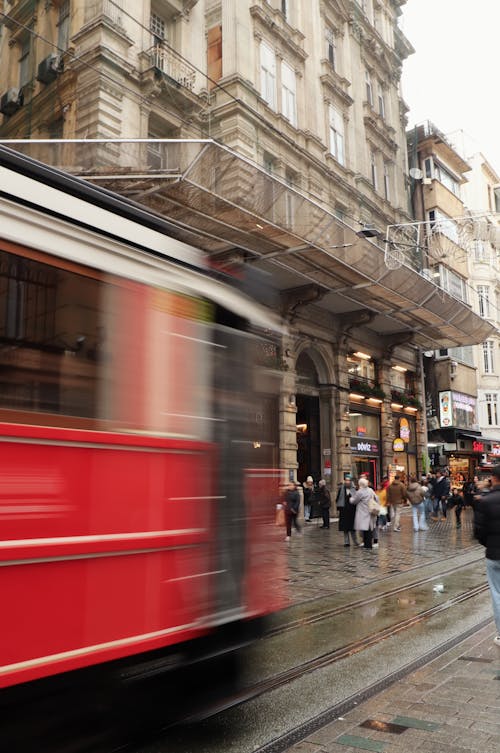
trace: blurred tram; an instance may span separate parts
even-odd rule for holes
[[[51,693],[54,687],[70,690],[79,683],[94,688],[133,685],[153,678],[174,707],[182,686],[195,706],[212,703],[239,684],[235,649],[261,634],[263,618],[283,605],[274,515],[279,480],[277,446],[279,375],[270,368],[279,326],[270,312],[208,268],[201,252],[169,236],[168,222],[127,200],[0,147],[0,571],[2,602],[0,639],[0,700],[24,697],[19,691]]]

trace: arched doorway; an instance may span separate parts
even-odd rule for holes
[[[317,368],[312,359],[306,352],[302,352],[299,357],[296,364],[296,401],[297,413],[296,417],[297,433],[297,477],[300,482],[304,482],[309,475],[313,476],[314,480],[318,481],[321,476],[321,440],[320,417],[319,380]]]

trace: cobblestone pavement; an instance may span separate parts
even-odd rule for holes
[[[472,510],[464,510],[461,528],[457,529],[454,514],[449,514],[446,521],[430,522],[428,531],[413,532],[411,510],[404,507],[401,518],[401,532],[395,532],[390,528],[379,533],[379,548],[369,551],[353,546],[343,547],[343,533],[338,531],[338,523],[332,519],[329,529],[320,529],[321,522],[315,520],[302,526],[302,535],[298,536],[293,530],[290,542],[282,542],[288,548],[288,570],[289,598],[295,604],[363,586],[370,582],[439,562],[446,563],[446,559],[477,548],[479,557],[483,550],[473,538]]]
[[[500,648],[493,644],[493,627],[483,629],[436,659],[358,706],[350,712],[312,734],[308,738],[289,749],[288,753],[353,753],[362,749],[382,753],[498,753],[500,749]]]
[[[500,753],[500,648],[493,644],[495,629],[492,623],[447,651],[438,658],[358,705],[350,712],[319,730],[289,749],[288,753],[351,753],[362,750],[390,753]],[[453,514],[445,521],[431,522],[429,531],[413,533],[410,509],[403,512],[401,532],[380,532],[379,548],[371,552],[356,547],[344,548],[342,535],[332,521],[330,530],[322,530],[314,523],[307,524],[301,537],[295,536],[289,544],[289,575],[295,604],[329,594],[359,587],[368,583],[424,566],[442,562],[445,568],[447,559],[476,549],[479,557],[485,552],[474,540],[472,534],[472,511],[466,510],[461,527],[457,530]]]

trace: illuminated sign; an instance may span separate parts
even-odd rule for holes
[[[393,450],[396,452],[403,452],[405,449],[405,442],[400,436],[399,438],[395,438],[393,441]]]
[[[361,436],[365,436],[367,433],[367,428],[364,426],[357,426],[357,434]]]
[[[378,443],[373,441],[365,440],[367,441],[362,441],[355,439],[351,439],[351,450],[358,453],[377,454],[379,453]]]
[[[410,428],[409,424],[408,419],[403,417],[399,421],[399,425],[400,427],[399,432],[399,436],[404,442],[408,443],[410,439]]]
[[[441,427],[447,427],[452,426],[452,410],[451,391],[444,391],[439,393],[439,405],[440,423]]]
[[[484,451],[484,446],[483,442],[475,441],[473,441],[472,448],[473,452],[483,453]]]
[[[476,407],[477,400],[473,396],[449,390],[439,392],[439,406],[440,426],[444,428],[453,427],[473,430],[477,430]]]

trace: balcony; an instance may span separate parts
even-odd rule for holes
[[[196,76],[196,70],[182,60],[178,58],[174,52],[163,44],[159,44],[147,49],[146,54],[149,64],[180,87],[184,87],[192,91],[194,87]]]

